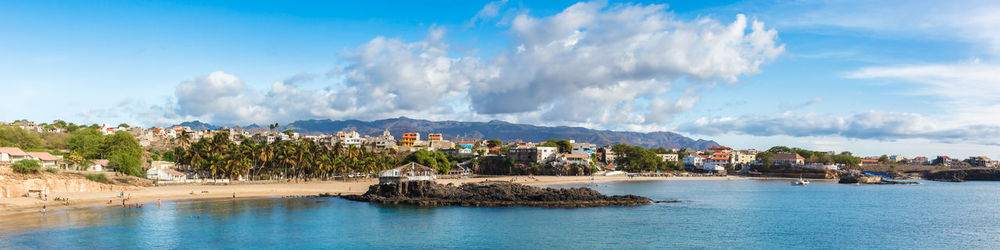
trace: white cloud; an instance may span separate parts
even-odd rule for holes
[[[936,104],[949,112],[938,116],[941,120],[946,120],[954,124],[971,124],[1000,125],[1000,118],[985,114],[995,114],[1000,112],[1000,81],[1000,64],[984,63],[977,59],[970,62],[914,65],[868,67],[847,73],[844,77],[858,79],[873,79],[899,83],[907,85],[909,90],[901,94],[932,97]]]
[[[760,65],[773,60],[784,51],[775,30],[765,28],[763,23],[738,15],[732,23],[722,23],[713,19],[679,20],[662,5],[642,5],[628,4],[608,6],[603,2],[574,4],[554,16],[536,17],[523,13],[510,20],[509,28],[510,48],[495,58],[487,59],[454,53],[445,42],[445,28],[432,26],[425,40],[410,42],[378,36],[348,54],[345,65],[327,73],[328,78],[341,80],[322,90],[300,89],[294,82],[314,80],[315,74],[299,73],[281,82],[276,82],[266,91],[252,91],[236,76],[218,72],[183,82],[176,89],[176,103],[163,106],[171,120],[196,118],[217,123],[263,123],[314,118],[351,119],[378,119],[403,115],[424,118],[445,118],[461,120],[494,119],[554,125],[585,125],[589,127],[638,130],[663,129],[675,114],[691,109],[699,100],[697,90],[721,82],[733,83],[743,76],[760,72]],[[476,18],[494,17],[504,1],[488,4]]]
[[[498,16],[501,8],[507,3],[507,0],[497,0],[499,1],[494,1],[487,4],[474,16],[466,23],[466,27],[470,27],[480,22],[494,18]]]
[[[639,124],[649,121],[668,121],[668,117],[650,110],[663,111],[664,94],[680,82],[709,83],[716,81],[735,82],[741,76],[759,72],[760,65],[774,59],[783,52],[783,45],[778,44],[776,31],[765,29],[763,23],[738,15],[734,23],[722,24],[710,18],[701,18],[690,22],[678,20],[661,5],[617,5],[609,7],[602,3],[590,2],[576,4],[553,16],[537,18],[524,14],[516,16],[511,24],[512,48],[493,62],[500,76],[474,85],[469,93],[473,109],[481,114],[504,114],[542,112],[545,119],[565,122],[596,123],[617,122]],[[674,110],[684,111],[696,101],[698,97],[682,97]],[[652,109],[645,109],[638,99],[652,100]]]
[[[848,29],[851,33],[896,39],[905,38],[969,43],[994,55],[1000,55],[1000,30],[994,28],[1000,25],[1000,2],[977,0],[929,1],[890,0],[881,1],[846,0],[848,1],[792,1],[777,3],[760,14],[776,21],[774,25],[781,28],[791,30],[823,33],[834,29]]]
[[[788,112],[779,115],[701,118],[694,122],[681,125],[679,131],[703,135],[740,134],[758,136],[770,136],[781,135],[798,137],[821,136],[837,136],[856,139],[893,140],[916,138],[921,138],[940,142],[955,143],[959,142],[995,145],[1000,136],[1000,126],[982,125],[949,126],[941,124],[937,121],[919,114],[894,112],[868,111],[845,116],[822,115],[813,113],[799,114]]]

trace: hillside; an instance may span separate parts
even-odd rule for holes
[[[306,120],[293,122],[284,127],[303,133],[310,133],[314,132],[331,133],[354,130],[364,135],[376,135],[387,129],[396,137],[406,132],[419,132],[425,139],[427,133],[443,133],[446,139],[458,141],[462,140],[485,139],[497,138],[504,141],[519,140],[536,142],[551,139],[570,139],[604,145],[623,143],[648,147],[680,148],[685,147],[700,149],[718,145],[716,142],[708,140],[696,140],[671,132],[654,132],[648,133],[596,130],[578,127],[549,127],[510,123],[501,121],[479,122],[437,121],[420,120],[403,117],[368,122],[355,120],[336,121],[328,120]]]
[[[424,139],[428,133],[443,133],[445,139],[459,141],[497,138],[506,141],[519,140],[537,142],[552,139],[570,139],[602,145],[608,145],[622,143],[647,147],[681,148],[688,147],[696,149],[705,149],[719,144],[710,140],[696,140],[671,132],[652,132],[648,133],[600,130],[566,126],[550,127],[510,123],[501,121],[479,122],[443,121],[431,121],[402,117],[396,118],[372,121],[346,120],[304,120],[282,125],[280,130],[291,129],[302,134],[329,133],[354,130],[363,135],[378,135],[387,129],[398,139],[405,132],[419,132]],[[196,121],[179,124],[185,126],[190,126],[194,129],[203,128],[218,127]],[[256,127],[256,125],[251,125],[244,128]]]

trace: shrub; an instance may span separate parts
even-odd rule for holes
[[[13,164],[12,169],[14,172],[27,174],[30,173],[37,173],[41,167],[40,163],[35,160],[22,160]]]
[[[58,173],[59,171],[59,169],[57,168],[50,167],[45,169],[47,170],[45,171],[52,173]]]
[[[107,179],[106,175],[102,173],[98,174],[85,174],[85,178],[92,181],[108,184],[111,184],[111,181]]]
[[[128,178],[115,178],[115,181],[119,183],[128,183],[132,180]]]

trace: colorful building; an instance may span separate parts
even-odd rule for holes
[[[405,133],[402,135],[401,144],[403,146],[413,146],[414,142],[420,140],[420,134],[418,133]]]

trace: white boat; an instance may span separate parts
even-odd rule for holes
[[[801,177],[797,180],[792,182],[792,185],[799,185],[804,186],[809,184],[809,181],[801,178]]]

